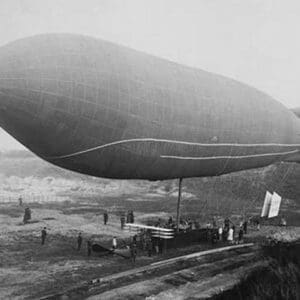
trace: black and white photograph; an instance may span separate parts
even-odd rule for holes
[[[278,300],[300,300],[300,1],[294,0],[0,0],[0,300],[144,300]]]

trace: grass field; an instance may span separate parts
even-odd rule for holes
[[[85,176],[57,168],[26,152],[13,152],[0,155],[0,299],[33,299],[74,285],[86,280],[133,267],[130,262],[120,257],[86,257],[86,241],[89,237],[109,247],[113,236],[117,236],[120,246],[124,245],[130,234],[121,230],[119,216],[121,211],[134,210],[137,223],[145,223],[149,220],[166,219],[170,216],[175,216],[177,197],[177,181],[152,182],[142,181],[116,181]],[[259,214],[266,189],[275,190],[283,196],[281,212],[288,219],[288,225],[299,226],[300,166],[292,164],[281,164],[263,169],[246,171],[214,178],[190,179],[183,180],[183,196],[181,208],[182,215],[197,220],[203,225],[211,221],[213,216],[221,219],[229,215],[237,224],[244,213],[248,216]],[[278,232],[278,227],[263,226],[261,231],[252,230],[249,239],[259,240],[269,234]],[[31,207],[33,223],[25,225],[21,224],[25,206]],[[49,229],[45,247],[40,245],[40,231],[45,225]],[[142,253],[139,253],[137,265],[143,265],[160,258],[154,257],[150,259]],[[82,251],[76,251],[76,239],[78,232],[82,232],[84,240]],[[104,227],[102,214],[105,209],[109,214],[109,223]],[[290,235],[300,235],[299,227],[289,227]],[[190,247],[167,255],[176,255],[182,252],[196,250]],[[18,206],[18,199],[21,195],[23,199],[23,207]],[[208,246],[199,244],[197,250]]]

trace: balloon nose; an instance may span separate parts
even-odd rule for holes
[[[36,120],[36,116],[38,104],[31,101],[29,105],[26,96],[26,91],[19,90],[12,87],[8,88],[7,86],[3,87],[0,82],[0,126],[6,131],[22,143],[22,144],[27,145],[27,144],[34,145],[34,140],[33,136],[36,132],[38,128],[41,128]]]
[[[30,72],[30,61],[28,65],[28,57],[25,51],[21,51],[21,47],[13,43],[0,48],[0,126],[24,145],[32,145],[34,150],[35,148],[38,130],[41,128],[38,118],[38,112],[40,108],[40,103],[39,99],[40,91],[39,80],[33,80],[34,76]]]
[[[73,90],[72,74],[74,73],[71,68],[67,68],[64,64],[68,57],[62,50],[60,46],[61,39],[50,36],[41,36],[37,38],[34,37],[16,41],[0,48],[0,126],[16,139],[35,153],[42,157],[49,157],[61,155],[73,151],[73,146],[70,141],[74,141],[75,130],[78,120],[74,115],[78,115],[81,110],[81,106],[73,98],[73,91],[77,91],[77,84]],[[81,88],[80,92],[84,91],[82,83],[78,88]],[[80,139],[77,147],[81,147]],[[78,95],[82,97],[82,93]]]

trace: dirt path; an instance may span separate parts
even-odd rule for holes
[[[137,263],[134,267],[130,261],[118,256],[101,257],[93,255],[88,259],[86,252],[86,240],[91,237],[93,241],[97,241],[110,248],[112,236],[116,236],[120,245],[129,237],[129,233],[120,229],[120,221],[116,215],[110,214],[108,225],[104,226],[102,215],[97,215],[88,209],[85,213],[64,214],[59,205],[45,208],[41,207],[33,209],[33,217],[34,223],[22,225],[23,209],[11,203],[1,203],[0,209],[0,299],[34,299],[66,289],[99,277],[127,270],[136,267],[145,265],[162,258],[160,255],[149,258],[143,253],[138,253]],[[178,251],[182,254],[207,248],[207,245],[199,245]],[[78,231],[83,233],[83,246],[80,251],[76,251]],[[41,230],[43,226],[47,228],[48,233],[45,245],[41,246]],[[176,256],[179,252],[170,250],[166,257]],[[136,218],[143,217],[137,211]]]
[[[0,299],[21,299],[63,288],[68,285],[77,283],[87,279],[99,272],[99,268],[111,272],[119,270],[118,264],[123,269],[129,263],[124,263],[124,259],[115,256],[109,259],[96,257],[87,258],[85,240],[91,236],[95,241],[100,241],[110,247],[111,236],[117,236],[120,241],[129,237],[128,233],[121,230],[118,218],[112,215],[107,226],[103,225],[102,216],[95,216],[90,213],[77,215],[65,214],[58,210],[52,209],[34,209],[34,217],[35,223],[23,225],[22,220],[23,209],[11,204],[2,204],[0,212]],[[45,245],[41,245],[40,231],[43,227],[47,227],[48,234]],[[82,232],[84,241],[81,251],[76,250],[78,232]]]

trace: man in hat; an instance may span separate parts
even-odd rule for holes
[[[80,231],[77,238],[77,250],[80,251],[82,243],[82,236]]]
[[[46,238],[47,234],[46,227],[44,227],[41,232],[41,244],[44,245],[45,243]]]

